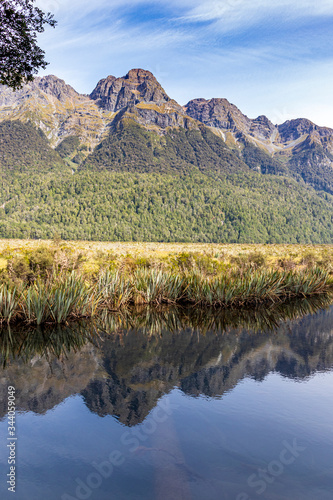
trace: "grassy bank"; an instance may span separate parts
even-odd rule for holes
[[[48,242],[5,240],[0,241],[0,321],[9,323],[22,322],[38,324],[49,323],[64,323],[70,319],[95,316],[103,309],[116,310],[129,305],[152,304],[188,304],[219,308],[227,308],[277,303],[298,297],[308,297],[328,293],[333,289],[333,246],[253,245],[191,245],[65,242],[56,239]]]
[[[39,278],[28,284],[15,286],[10,283],[5,283],[0,286],[0,322],[13,323],[22,321],[39,325],[45,323],[64,323],[68,320],[83,317],[95,317],[101,309],[117,310],[129,305],[152,304],[156,305],[167,304],[189,304],[214,307],[239,307],[252,305],[277,303],[298,297],[308,297],[328,293],[332,290],[332,279],[328,273],[318,268],[305,271],[272,271],[268,270],[244,271],[235,270],[223,272],[215,276],[208,276],[197,271],[186,271],[178,273],[159,269],[137,269],[133,273],[104,270],[94,281],[89,281],[75,271],[68,274],[54,275],[45,279]]]
[[[4,280],[6,275],[11,277],[19,263],[24,266],[26,272],[34,271],[37,265],[43,270],[51,270],[54,263],[60,269],[68,270],[73,269],[79,269],[85,275],[95,275],[101,270],[107,268],[116,269],[120,268],[157,267],[176,269],[180,267],[189,269],[198,268],[206,273],[217,272],[224,269],[249,267],[256,268],[283,269],[304,269],[316,266],[333,273],[333,245],[277,245],[240,244],[160,243],[116,242],[62,241],[56,237],[52,240],[28,240],[0,239],[0,279]]]

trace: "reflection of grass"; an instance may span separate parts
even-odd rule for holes
[[[245,329],[255,333],[276,330],[284,322],[288,320],[294,320],[308,314],[314,314],[317,310],[330,306],[333,297],[320,295],[308,299],[292,300],[287,303],[273,304],[269,306],[239,310],[235,309],[189,307],[161,306],[157,307],[145,306],[135,306],[123,308],[117,312],[103,311],[95,320],[79,321],[64,325],[30,326],[22,325],[8,326],[3,325],[0,329],[0,357],[4,367],[10,359],[19,357],[26,361],[31,360],[35,355],[44,356],[48,359],[54,356],[58,358],[65,357],[72,351],[77,352],[88,342],[99,344],[100,335],[96,332],[104,332],[104,335],[116,334],[121,338],[127,331],[134,330],[142,332],[150,337],[160,337],[164,332],[179,333],[186,331],[196,332],[201,335],[212,333],[223,334],[231,329],[235,329],[235,335],[240,334]]]
[[[67,356],[70,351],[77,352],[88,342],[94,343],[98,338],[95,327],[93,323],[87,323],[75,322],[75,324],[67,325],[48,325],[47,328],[39,327],[16,327],[13,331],[10,326],[0,329],[0,352],[3,367],[6,365],[9,359],[19,357],[27,361],[37,355],[42,356],[59,358],[63,356]]]
[[[232,328],[242,330],[250,330],[254,332],[274,331],[285,321],[299,318],[309,314],[313,314],[319,310],[331,306],[333,299],[333,295],[320,295],[309,298],[295,299],[283,303],[248,308],[244,307],[240,309],[230,308],[215,308],[191,306],[184,307],[166,306],[153,307],[149,306],[138,306],[123,308],[119,311],[115,312],[104,311],[98,318],[97,324],[99,329],[109,334],[117,332],[121,333],[128,330],[143,330],[148,336],[159,336],[165,331],[176,333],[189,329],[204,335],[207,332],[223,333]]]

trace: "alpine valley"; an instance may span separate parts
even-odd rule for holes
[[[295,119],[276,126],[264,115],[251,120],[225,98],[195,99],[182,106],[169,97],[151,72],[140,69],[133,69],[121,79],[111,76],[101,80],[90,95],[79,94],[62,80],[54,76],[38,77],[30,84],[15,92],[4,86],[0,87],[0,238],[51,238],[57,233],[64,239],[143,241],[175,241],[249,243],[331,243],[333,239],[333,129],[318,126],[306,119]]]

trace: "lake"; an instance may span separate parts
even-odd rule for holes
[[[83,322],[63,327],[2,329],[1,335],[0,482],[0,499],[33,500],[252,500],[333,500],[333,306],[317,299],[253,311],[216,311],[195,309],[144,309],[105,314],[97,323]],[[16,405],[15,441],[8,434],[7,395],[9,386],[13,386]],[[8,490],[9,456],[11,448],[15,458],[15,495]]]

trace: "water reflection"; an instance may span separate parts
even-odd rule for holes
[[[72,395],[81,394],[90,411],[100,416],[113,415],[128,427],[142,422],[164,394],[169,393],[176,385],[184,393],[191,396],[204,395],[218,399],[234,387],[246,376],[260,381],[270,372],[275,371],[289,378],[302,379],[316,372],[330,369],[333,365],[333,309],[329,298],[318,297],[310,301],[306,300],[255,311],[212,311],[196,309],[135,310],[114,314],[107,314],[96,323],[83,323],[49,329],[2,329],[0,346],[2,362],[0,418],[6,414],[5,392],[9,383],[15,380],[18,410],[44,413]]]

